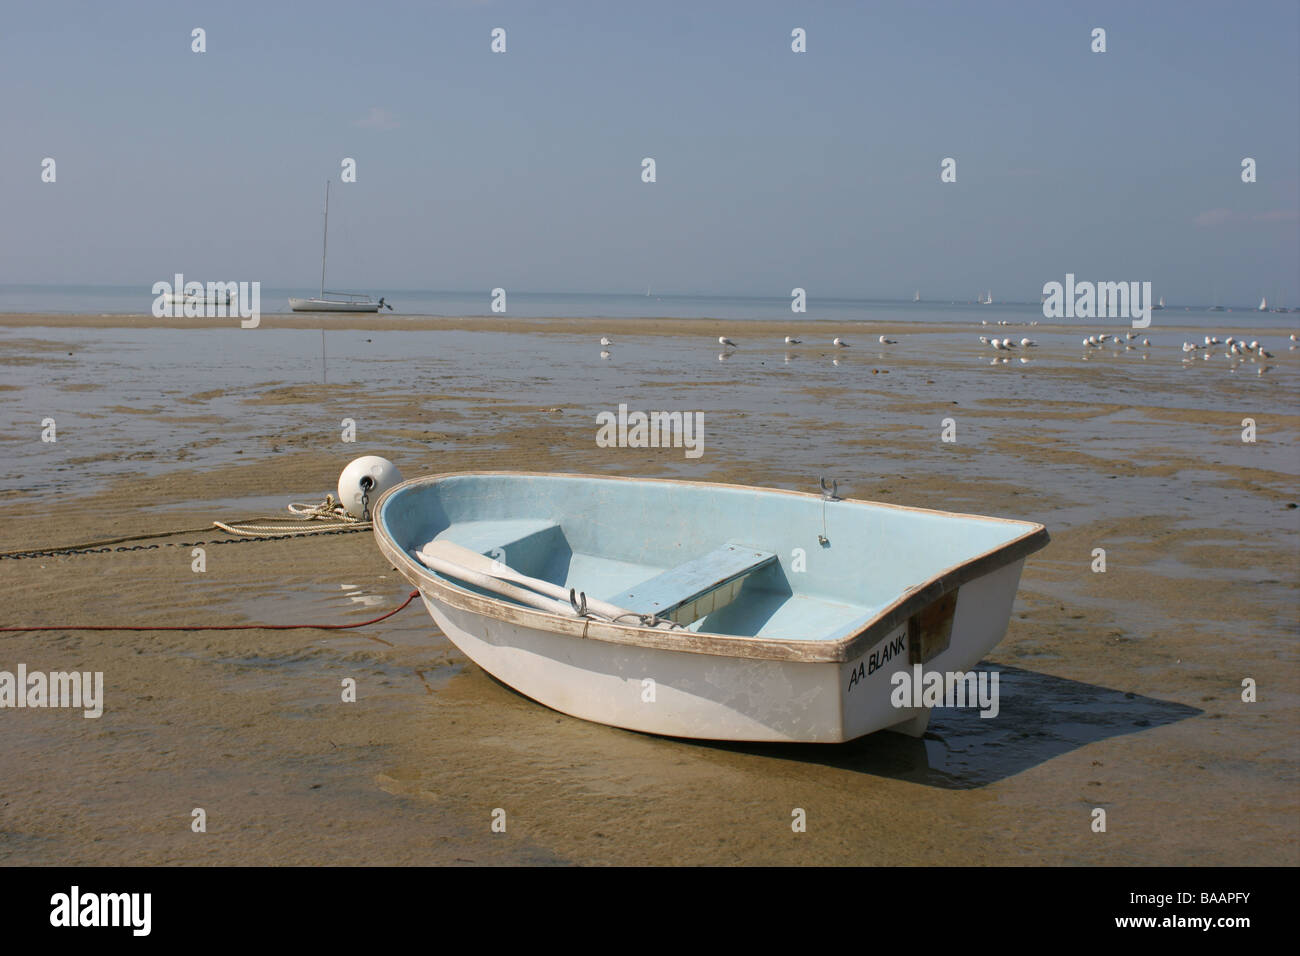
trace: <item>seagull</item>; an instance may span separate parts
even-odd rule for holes
[[[840,337],[833,338],[833,345],[840,348],[846,347],[850,347],[850,345]],[[883,336],[882,339],[883,342]]]
[[[785,343],[789,345],[794,345],[801,344],[801,341],[792,337],[788,335],[784,339]]]
[[[1142,341],[1142,345],[1145,347],[1150,346],[1150,342],[1149,338],[1144,338]]]
[[[1254,351],[1258,350],[1260,348],[1260,344],[1258,340],[1254,340],[1250,342],[1248,348]]]
[[[600,340],[600,345],[603,347],[608,347],[613,344],[611,340],[607,337],[602,337]]]
[[[998,339],[994,338],[992,342],[993,346],[998,350],[1008,350],[1008,339]]]
[[[721,345],[732,348],[737,348],[736,343],[724,336],[720,336],[717,342]]]
[[[885,335],[881,335],[878,340],[880,344],[887,345],[897,344],[897,341],[890,339]]]
[[[1029,338],[1021,338],[1020,345],[1024,347],[1037,347],[1037,343]]]
[[[1274,356],[1267,351],[1261,348],[1259,351],[1260,356],[1266,359],[1270,359]]]
[[[979,336],[979,340],[982,344],[986,345],[990,344],[989,338],[985,336]]]
[[[1295,342],[1300,341],[1298,338],[1296,333],[1292,333],[1290,336],[1290,341]]]

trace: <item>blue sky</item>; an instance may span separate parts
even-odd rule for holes
[[[962,297],[990,287],[997,299],[1032,299],[1050,279],[1151,280],[1173,302],[1252,302],[1261,294],[1300,306],[1300,3],[997,3],[343,3],[59,3],[9,5],[0,49],[0,283],[149,283],[173,275],[311,288],[318,282],[322,187],[332,178],[330,285],[343,288],[624,292],[785,295],[797,284],[820,296]],[[338,185],[342,158],[358,160],[358,182]],[[790,29],[807,29],[808,53],[790,52]],[[491,29],[506,28],[508,53],[489,52]],[[957,159],[957,183],[939,183],[942,158]],[[1240,161],[1257,159],[1258,183],[1241,183]],[[1089,51],[1092,28],[1107,29],[1107,53]],[[190,52],[191,28],[207,30],[207,53]],[[39,181],[43,157],[57,160],[57,183]],[[658,182],[642,184],[640,161],[655,157]]]

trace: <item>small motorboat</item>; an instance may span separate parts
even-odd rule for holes
[[[189,304],[196,304],[201,306],[214,305],[230,306],[234,302],[230,291],[216,292],[204,292],[200,293],[196,292],[182,293],[168,292],[163,294],[162,300],[165,305],[172,306],[183,306]]]
[[[892,677],[900,671],[968,672],[1005,635],[1025,558],[1047,544],[1048,534],[1041,524],[836,498],[833,487],[820,494],[686,481],[507,472],[470,472],[409,479],[384,493],[374,510],[374,530],[380,550],[417,589],[440,630],[475,663],[509,687],[559,712],[618,727],[671,736],[720,740],[841,742],[887,728],[919,736],[928,724],[930,709],[891,701]]]

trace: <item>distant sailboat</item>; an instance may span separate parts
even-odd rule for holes
[[[1152,307],[1153,311],[1156,310],[1165,310],[1165,299],[1162,295],[1159,299],[1157,304]]]
[[[1265,297],[1261,297],[1261,301],[1257,309],[1259,311],[1268,311],[1268,307],[1267,302]]]
[[[913,302],[918,303],[922,300],[918,289],[914,294]]]
[[[981,304],[988,305],[994,304],[991,295],[991,290],[987,290],[985,296],[981,301]]]
[[[327,254],[329,185],[328,180],[326,185],[322,261],[321,290],[319,297],[306,299],[290,297],[289,304],[292,311],[299,312],[325,312],[374,313],[386,306],[392,312],[392,306],[386,304],[382,296],[377,303],[368,295],[358,293],[330,292],[325,291],[326,258]]]

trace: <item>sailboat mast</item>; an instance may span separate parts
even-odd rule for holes
[[[328,210],[329,188],[329,181],[327,181],[325,198],[323,243],[322,258],[321,297],[324,293],[326,266],[327,240],[328,238]]]

